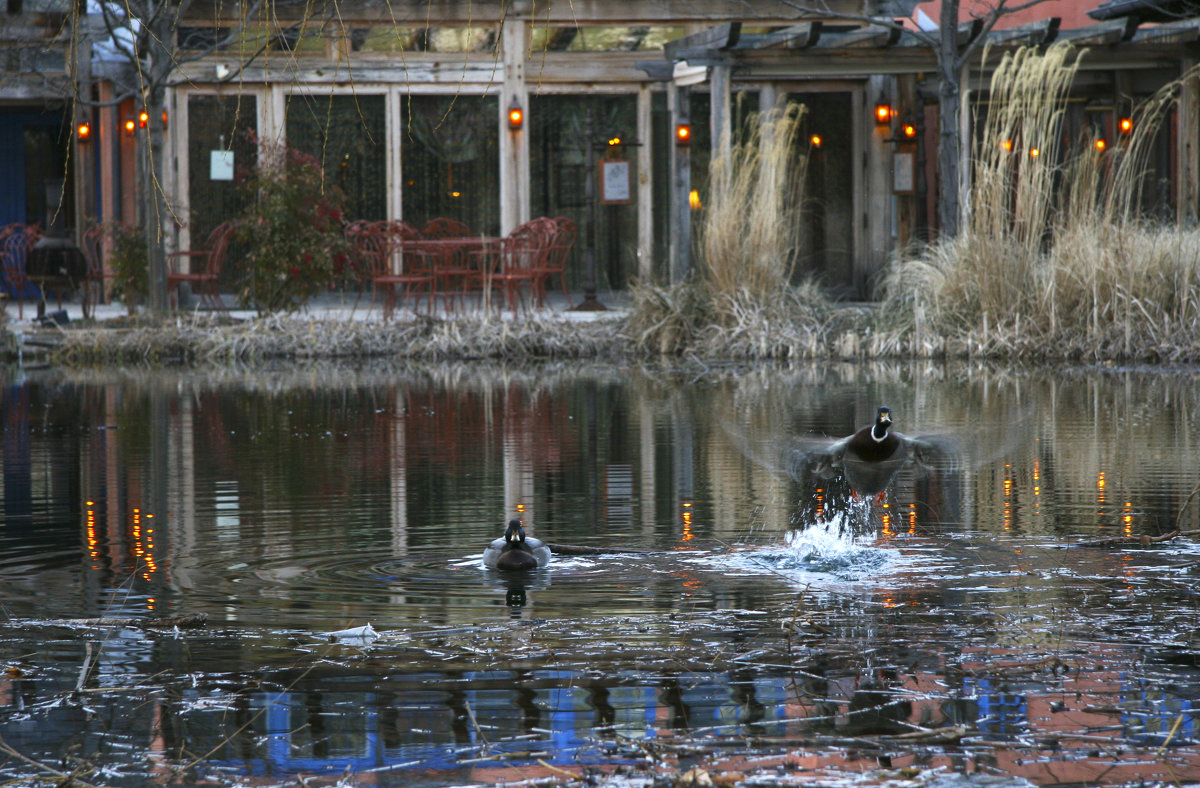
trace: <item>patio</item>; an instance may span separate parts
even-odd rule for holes
[[[382,298],[372,306],[368,293],[356,306],[356,292],[335,292],[315,298],[298,314],[324,320],[367,322],[384,322]],[[607,319],[619,319],[626,313],[629,301],[628,293],[620,291],[601,292],[598,298],[609,310],[598,312],[572,311],[562,293],[551,290],[546,295],[544,308],[534,312],[539,318],[583,322]],[[391,318],[392,322],[428,318],[453,320],[482,314],[482,308],[475,302],[463,307],[447,309],[446,304],[438,302],[430,312],[398,306]],[[190,305],[169,314],[185,321],[194,311],[203,314],[224,314],[235,320],[253,320],[258,314],[252,309],[242,308],[232,293],[222,293],[221,297],[230,308],[223,311],[196,308],[197,299]],[[11,299],[0,299],[7,316],[9,331],[37,326],[37,300],[29,299],[23,303],[23,316],[19,316],[19,304]],[[125,305],[116,302],[91,306],[94,320],[99,323],[120,319],[128,314]],[[61,310],[67,314],[68,324],[84,319],[82,304],[78,295],[63,300]],[[529,313],[522,308],[517,313],[494,301],[488,313],[502,320],[527,319]],[[52,297],[47,299],[46,312],[48,316],[59,311],[56,300]],[[576,303],[581,299],[577,293],[573,298]]]

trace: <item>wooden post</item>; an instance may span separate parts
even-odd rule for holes
[[[504,22],[502,34],[502,52],[504,76],[499,110],[500,140],[500,233],[505,235],[530,219],[530,167],[528,133],[529,110],[527,89],[525,79],[525,47],[527,24],[522,18],[511,17]],[[509,108],[515,104],[525,112],[525,120],[519,129],[509,128]]]
[[[1177,222],[1183,226],[1195,226],[1200,212],[1200,77],[1193,73],[1182,83],[1178,105],[1176,137],[1178,163],[1177,206]],[[1181,71],[1185,73],[1195,65],[1195,60],[1186,59],[1181,62]]]
[[[711,67],[710,112],[711,152],[711,161],[726,169],[730,166],[729,155],[731,144],[731,104],[730,65],[723,63]]]
[[[676,130],[680,124],[690,124],[689,102],[690,98],[690,88],[671,85],[668,90],[668,101],[672,121],[670,130],[671,140],[669,144],[674,148],[671,160],[671,204],[669,264],[669,284],[677,284],[686,280],[691,273],[691,211],[689,201],[689,194],[691,186],[690,171],[690,146],[679,142],[676,138]]]
[[[644,84],[639,87],[637,102],[637,140],[641,143],[637,148],[637,184],[636,188],[638,224],[638,277],[644,284],[653,280],[653,256],[654,218],[652,173],[652,94],[649,84]]]

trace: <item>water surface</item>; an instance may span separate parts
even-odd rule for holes
[[[21,756],[96,784],[341,778],[370,784],[441,785],[561,777],[561,769],[703,765],[749,772],[803,761],[810,784],[876,768],[1016,775],[1044,785],[1200,778],[1195,698],[1200,697],[1196,531],[1198,373],[1194,370],[1101,369],[1022,371],[928,365],[825,365],[654,370],[571,364],[524,369],[478,366],[391,368],[316,367],[192,372],[9,372],[3,393],[4,487],[0,563],[0,737]],[[880,403],[892,407],[900,431],[934,437],[943,449],[926,467],[905,467],[877,496],[803,462],[819,438],[842,436],[869,421]],[[514,576],[482,569],[478,556],[512,516],[549,543],[622,552],[560,556],[546,569]],[[200,629],[147,626],[163,616],[207,615]],[[38,769],[14,758],[0,762],[0,779],[27,777]],[[371,625],[369,637],[330,634]]]

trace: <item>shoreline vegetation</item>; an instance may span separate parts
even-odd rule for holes
[[[389,322],[322,319],[304,313],[271,315],[240,322],[202,313],[178,314],[62,330],[46,353],[52,363],[71,365],[162,363],[198,364],[273,359],[394,358],[398,360],[687,359],[710,361],[853,359],[986,359],[1019,362],[1133,362],[1187,364],[1200,362],[1200,227],[1147,218],[1146,197],[1156,192],[1157,176],[1147,164],[1162,122],[1178,100],[1178,82],[1144,101],[1133,110],[1133,132],[1108,143],[1099,128],[1074,141],[1062,139],[1067,93],[1082,52],[1065,43],[1044,50],[1026,49],[1004,55],[994,73],[982,136],[976,142],[967,220],[960,236],[905,250],[872,282],[876,303],[833,303],[815,280],[797,275],[806,155],[796,139],[805,108],[798,105],[755,115],[739,130],[727,156],[712,160],[704,212],[696,221],[695,267],[682,285],[634,284],[627,313],[589,321],[567,320],[548,312],[511,320],[480,312],[444,320],[418,316]]]

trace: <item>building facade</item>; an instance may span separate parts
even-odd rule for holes
[[[568,268],[568,285],[620,289],[636,279],[666,281],[686,274],[692,262],[692,225],[702,208],[709,161],[730,143],[745,114],[795,101],[805,104],[803,144],[807,163],[798,268],[847,298],[871,297],[876,276],[901,247],[936,236],[937,60],[927,38],[938,9],[893,1],[829,7],[839,18],[808,14],[798,2],[707,0],[612,3],[595,0],[429,2],[395,0],[388,4],[187,4],[172,24],[174,67],[167,90],[162,183],[174,220],[170,248],[189,249],[244,208],[236,180],[267,144],[283,144],[319,158],[329,178],[347,194],[349,219],[402,219],[417,226],[439,215],[457,219],[481,235],[502,235],[534,216],[568,216],[584,229]],[[76,236],[95,221],[140,222],[134,160],[147,139],[136,99],[114,100],[138,74],[121,57],[103,13],[57,0],[10,2],[2,36],[23,43],[8,60],[0,101],[0,222],[61,222]],[[1194,62],[1200,25],[1184,8],[1165,20],[1130,0],[1115,4],[1046,2],[1046,16],[987,26],[964,16],[956,35],[980,53],[964,70],[964,138],[986,107],[986,86],[998,53],[1068,38],[1086,51],[1064,133],[1088,124],[1115,138],[1117,121],[1133,102],[1183,75]],[[1149,199],[1156,216],[1191,222],[1197,211],[1197,84],[1190,78],[1156,148]],[[681,145],[674,131],[690,125],[690,144]],[[224,275],[233,283],[239,273],[235,256]]]

